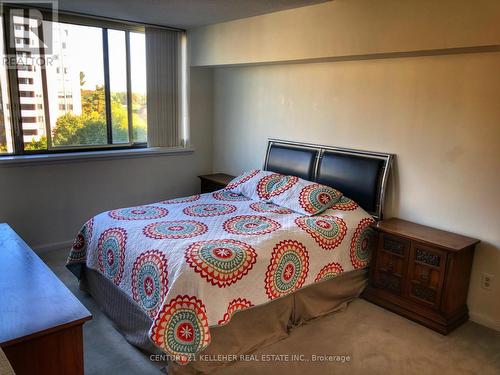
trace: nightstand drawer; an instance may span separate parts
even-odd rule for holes
[[[374,278],[375,285],[396,294],[401,294],[403,291],[404,276],[406,275],[406,261],[404,257],[398,256],[381,249],[377,253],[376,266]]]
[[[408,280],[408,297],[421,303],[422,301],[426,305],[438,308],[440,303],[440,298],[442,286],[444,278],[444,269],[446,262],[446,253],[440,250],[417,242],[413,242],[411,248],[411,253],[409,265]]]
[[[386,234],[381,234],[381,238],[379,244],[380,248],[393,254],[398,255],[402,257],[407,257],[410,246],[410,241],[402,238]]]

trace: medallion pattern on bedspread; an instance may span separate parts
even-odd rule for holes
[[[213,285],[217,285],[220,288],[224,288],[238,281],[251,270],[256,261],[257,255],[254,249],[249,245],[240,241],[229,239],[223,239],[221,240],[212,240],[196,242],[189,246],[185,254],[185,258],[187,262],[194,270],[197,273]]]
[[[155,317],[168,290],[168,279],[167,260],[164,253],[158,250],[148,250],[140,255],[134,262],[132,270],[132,289],[133,297],[152,319]]]
[[[213,198],[222,201],[250,201],[251,199],[241,194],[235,193],[231,191],[224,190],[220,190],[213,193],[212,194]]]
[[[279,229],[282,226],[274,220],[267,218],[263,216],[251,215],[243,215],[231,218],[224,222],[223,227],[225,231],[232,234],[243,235],[262,235],[267,234]]]
[[[110,211],[108,214],[111,218],[118,220],[149,220],[161,218],[168,215],[168,210],[164,208],[153,206],[137,206],[139,207],[124,208]]]
[[[228,306],[227,311],[224,315],[222,319],[218,321],[218,325],[224,325],[228,323],[231,319],[234,314],[239,311],[244,310],[253,306],[253,304],[248,300],[244,298],[238,298],[231,301]]]
[[[68,258],[68,263],[76,263],[86,259],[87,252],[87,248],[92,238],[93,232],[93,228],[94,218],[88,220],[81,229],[74,241],[70,254]]]
[[[348,211],[352,211],[358,208],[359,207],[357,203],[348,197],[342,196],[337,203],[330,207],[334,210]]]
[[[305,187],[301,190],[299,197],[299,202],[302,208],[308,213],[314,214],[314,213],[323,211],[330,203],[335,201],[340,198],[341,193],[335,190],[323,185],[319,184],[312,184]]]
[[[334,278],[343,272],[344,272],[343,267],[338,263],[334,262],[328,264],[322,268],[318,274],[315,279],[315,282],[318,282]]]
[[[356,269],[362,268],[367,266],[371,252],[371,247],[373,246],[375,233],[373,229],[369,226],[375,222],[372,218],[365,218],[360,221],[357,227],[355,232],[351,240],[350,247],[350,256],[352,265]]]
[[[274,196],[278,195],[289,189],[298,182],[298,177],[292,176],[287,176],[279,174],[271,174],[271,175],[264,177],[258,182],[257,189],[258,196],[262,199],[266,199],[267,200]]]
[[[111,228],[104,231],[99,238],[98,243],[98,256],[99,268],[102,274],[112,281],[116,285],[120,284],[123,275],[125,260],[125,248],[127,240],[127,233],[124,228],[114,227],[116,228]]]
[[[304,283],[309,270],[309,255],[304,245],[298,241],[290,240],[286,240],[280,242],[274,247],[270,264],[267,269],[265,281],[265,288],[269,299],[277,298],[288,294],[301,287]]]
[[[208,228],[204,223],[192,220],[178,220],[176,221],[165,221],[152,223],[143,228],[143,232],[145,236],[155,239],[176,239],[196,237],[207,232]]]
[[[195,205],[187,207],[183,210],[184,214],[191,216],[200,217],[209,217],[221,215],[225,215],[236,211],[236,206],[228,204],[198,204],[200,205]]]
[[[194,296],[180,295],[164,305],[153,325],[150,331],[150,336],[154,342],[167,352],[178,358],[177,362],[184,364],[190,361],[191,357],[198,352],[204,349],[209,344],[211,340],[205,305],[202,301]]]
[[[256,191],[257,182],[274,172],[260,172],[235,188],[246,187],[254,199],[226,190],[129,208],[104,212],[87,221],[78,234],[69,255],[67,266],[79,278],[87,268],[98,272],[115,284],[119,290],[131,298],[152,321],[149,335],[153,343],[181,363],[186,363],[210,343],[209,327],[227,324],[236,312],[263,304],[309,285],[368,265],[372,235],[370,227],[373,220],[363,209],[347,198],[339,200],[319,215],[312,216],[293,208],[300,208],[298,197],[304,183],[278,180],[269,183],[262,189],[272,192],[292,186],[279,195],[274,195],[269,203],[258,199]],[[153,218],[166,212],[166,216]]]
[[[301,229],[305,231],[325,250],[331,250],[340,245],[347,232],[347,226],[342,218],[333,216],[321,216],[317,217],[301,216],[296,219],[295,222]]]

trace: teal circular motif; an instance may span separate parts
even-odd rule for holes
[[[192,355],[201,351],[209,344],[211,340],[205,306],[202,301],[193,296],[179,295],[168,303],[164,305],[153,323],[150,333],[150,337],[154,343],[168,353],[176,357],[176,361],[181,364],[188,363],[192,357]]]
[[[81,261],[86,259],[87,252],[87,248],[92,238],[93,228],[94,218],[88,220],[81,229],[74,241],[68,260],[68,263],[72,263]]]
[[[358,204],[348,197],[342,196],[332,207],[331,205],[331,209],[335,210],[346,211],[352,211],[358,208]]]
[[[152,223],[143,228],[143,232],[147,237],[155,239],[172,239],[189,238],[201,235],[207,232],[208,228],[204,223],[191,220],[179,220],[175,221],[165,221]]]
[[[227,190],[219,190],[219,191],[212,193],[213,198],[217,200],[224,201],[246,201],[250,200],[250,199],[241,194],[235,193],[231,191]]]
[[[304,245],[296,241],[290,240],[286,240],[280,242],[274,247],[271,260],[266,273],[265,283],[266,293],[271,300],[288,294],[301,287],[304,283],[309,270],[309,257],[306,249]]]
[[[113,210],[108,213],[111,218],[118,220],[148,220],[157,219],[165,216],[168,214],[168,210],[164,208],[153,206],[140,206],[136,207],[126,208],[121,209]]]
[[[371,251],[375,241],[375,231],[370,227],[375,221],[371,218],[365,218],[360,221],[357,227],[355,232],[351,240],[350,249],[350,254],[351,262],[354,268],[357,269],[367,267],[371,253]]]
[[[301,206],[306,212],[311,214],[315,214],[322,211],[331,206],[340,198],[342,194],[336,190],[327,186],[319,184],[312,184],[307,186],[302,189],[299,195],[299,202]]]
[[[244,235],[261,235],[270,233],[280,228],[282,226],[277,222],[264,216],[248,215],[234,217],[226,221],[223,225],[224,230],[231,234]]]
[[[290,188],[298,182],[298,178],[294,176],[287,176],[279,174],[271,174],[264,177],[258,182],[257,187],[257,191],[259,198],[264,199],[269,199],[273,196],[279,195]]]
[[[209,217],[223,215],[228,214],[233,212],[237,209],[234,205],[224,204],[200,204],[187,207],[183,210],[184,214],[191,216],[200,217]]]
[[[112,280],[117,286],[121,281],[123,274],[125,258],[125,248],[127,237],[126,231],[122,228],[110,228],[102,233],[98,241],[98,261],[100,270],[107,278]]]
[[[132,270],[132,293],[134,300],[138,302],[141,307],[145,310],[150,317],[155,317],[158,310],[168,289],[168,281],[167,260],[165,256],[161,251],[155,250],[150,250],[141,254],[134,263]]]
[[[228,239],[223,240],[217,240],[203,241],[192,244],[187,250],[185,256],[188,264],[198,273],[209,282],[213,285],[217,285],[222,288],[231,285],[246,275],[256,261],[257,254],[253,248],[244,242]]]
[[[342,218],[334,216],[314,216],[316,217],[301,216],[296,219],[295,222],[301,229],[305,231],[325,250],[331,250],[337,247],[343,240],[347,232],[347,226]]]

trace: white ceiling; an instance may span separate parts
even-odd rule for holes
[[[330,0],[59,0],[59,9],[87,14],[132,21],[151,24],[171,26],[185,29],[242,18],[320,3]]]

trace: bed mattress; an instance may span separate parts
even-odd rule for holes
[[[366,268],[373,232],[370,228],[373,219],[354,202],[344,197],[334,206],[317,216],[303,216],[285,208],[261,201],[255,201],[227,190],[221,190],[216,192],[104,212],[90,219],[82,228],[69,255],[67,267],[80,278],[85,268],[101,275],[132,301],[149,319],[148,337],[152,343],[180,364],[186,364],[211,343],[211,329],[229,324],[235,313],[283,298],[309,285],[317,284],[354,270]]]

